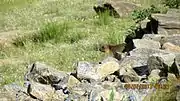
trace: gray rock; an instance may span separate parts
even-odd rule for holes
[[[82,61],[83,62],[78,62],[78,65],[76,69],[77,77],[77,78],[81,80],[81,79],[90,80],[95,80],[96,81],[100,79],[99,75],[96,73],[96,68],[95,70],[94,65],[88,62]]]
[[[126,16],[132,12],[134,10],[138,8],[139,8],[139,6],[135,4],[127,2],[116,0],[108,0],[107,3],[110,3],[118,13],[120,16],[120,17],[125,16]]]
[[[135,47],[138,48],[142,48],[155,49],[159,49],[160,47],[160,43],[156,41],[144,39],[134,39],[133,42]]]
[[[164,28],[167,29],[180,29],[180,18],[179,20],[178,16],[170,16],[166,14],[152,14],[152,17],[156,19],[160,22],[159,25]]]
[[[179,17],[180,15],[180,10],[178,9],[168,9],[167,14],[169,16],[174,16]]]
[[[171,53],[167,54],[158,53],[151,55],[148,60],[147,62],[149,70],[152,71],[153,69],[157,69],[161,70],[160,76],[163,77],[167,77],[168,74],[167,74],[169,70],[169,68],[173,63],[175,56],[174,54],[169,54]]]
[[[65,95],[66,96],[63,92],[64,91],[59,91],[55,92],[55,89],[49,85],[46,85],[34,82],[31,82],[31,88],[30,95],[31,93],[33,97],[34,96],[43,101],[54,100],[55,99],[59,99],[59,101],[65,100],[64,99]]]
[[[160,26],[158,28],[158,34],[161,35],[169,35],[168,31]]]
[[[160,22],[159,25],[161,27],[165,29],[167,30],[165,31],[167,31],[169,35],[176,34],[180,34],[180,20],[179,16],[173,16],[169,14],[152,14],[152,17],[156,19]]]
[[[157,53],[167,54],[170,53],[163,50],[157,49],[152,49],[148,48],[150,49],[146,48],[138,48],[133,50],[130,52],[131,57],[132,56],[139,57],[146,59],[145,61],[147,61],[147,60],[150,56],[151,55]]]
[[[161,37],[165,37],[167,41],[168,42],[169,42],[175,45],[180,46],[180,42],[179,38],[180,40],[180,35],[176,34],[172,35],[162,35],[158,34],[158,35],[149,34],[145,34],[143,37],[143,39],[150,39],[155,41],[159,41]]]
[[[95,68],[97,68],[96,72],[97,70],[97,73],[101,79],[109,75],[114,73],[115,72],[120,69],[120,67],[118,61],[116,59],[108,57],[108,58],[102,61],[101,64],[96,65]]]
[[[139,81],[139,77],[137,73],[133,70],[134,65],[137,61],[134,59],[130,57],[128,57],[124,58],[124,59],[120,61],[120,68],[118,72],[118,76],[124,76],[122,77],[123,81],[128,82],[135,81]]]
[[[177,101],[180,101],[180,89],[177,93],[176,98]]]
[[[25,80],[28,81],[33,81],[38,82],[42,84],[61,84],[59,83],[63,84],[67,83],[68,78],[68,74],[64,72],[60,71],[58,71],[50,67],[43,63],[37,62],[35,63],[34,63],[28,66],[28,70],[26,74],[25,75]]]
[[[34,99],[28,95],[29,94],[25,91],[27,91],[25,87],[22,87],[14,83],[6,85],[1,89],[0,96],[0,101],[35,101],[35,99]]]

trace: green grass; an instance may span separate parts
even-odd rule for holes
[[[83,3],[83,0],[66,0],[48,1],[40,0],[35,3],[32,3],[26,6],[21,6],[20,8],[12,9],[7,12],[2,12],[5,14],[0,14],[1,21],[3,20],[0,24],[0,28],[2,31],[21,30],[34,30],[33,34],[28,34],[23,37],[20,37],[14,40],[14,46],[7,48],[1,48],[1,58],[8,61],[13,60],[13,63],[7,62],[0,66],[3,68],[8,67],[8,70],[2,70],[3,76],[5,76],[5,81],[1,84],[5,84],[16,81],[16,76],[13,75],[18,75],[21,81],[25,71],[25,67],[29,64],[36,61],[41,61],[46,63],[59,70],[70,71],[73,69],[73,63],[80,61],[98,62],[104,58],[107,55],[98,51],[97,50],[97,46],[102,43],[103,44],[107,43],[112,44],[122,43],[124,34],[127,29],[134,24],[133,20],[129,18],[115,19],[106,15],[102,15],[101,17],[97,17],[95,12],[92,7],[97,2],[94,0],[89,0]],[[18,72],[8,73],[8,71],[14,70],[14,68],[18,68]]]
[[[32,0],[1,0],[0,3],[0,12],[3,12],[14,8],[24,6],[26,4],[31,3],[34,1]]]

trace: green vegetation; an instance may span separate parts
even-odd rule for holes
[[[163,0],[163,4],[164,4],[170,8],[179,8],[180,4],[180,0]]]
[[[115,97],[114,93],[113,88],[112,88],[109,99],[108,101],[114,101],[114,95]]]
[[[161,12],[158,8],[153,5],[151,5],[150,8],[141,9],[135,10],[132,12],[132,16],[135,21],[136,19],[136,23],[137,22],[141,21],[148,17],[153,13],[160,13]]]
[[[13,4],[17,7],[12,8],[7,6],[8,11],[4,10],[0,11],[0,32],[6,32],[13,35],[16,30],[20,30],[19,37],[13,40],[13,46],[9,47],[1,47],[0,54],[0,68],[1,66],[0,72],[3,76],[3,80],[1,83],[1,85],[7,84],[13,82],[18,82],[23,80],[23,76],[25,72],[27,65],[36,61],[44,62],[59,70],[70,71],[73,69],[73,63],[80,61],[86,61],[95,62],[99,61],[107,55],[101,52],[96,49],[99,44],[107,44],[105,43],[113,44],[122,43],[124,34],[129,27],[135,24],[133,20],[129,18],[116,19],[109,16],[106,13],[101,16],[97,16],[92,7],[97,2],[94,0],[88,0],[87,2],[83,2],[83,0],[64,0],[50,1],[42,0],[38,0],[38,1],[27,4],[27,6],[25,2],[22,5],[15,2]]]

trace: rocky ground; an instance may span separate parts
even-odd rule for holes
[[[107,56],[104,60],[93,63],[86,61],[79,61],[74,64],[74,71],[68,72],[59,71],[50,66],[45,63],[37,62],[31,64],[27,67],[27,71],[24,77],[24,86],[20,86],[14,83],[10,84],[4,86],[0,93],[0,100],[5,101],[10,101],[14,100],[19,101],[152,101],[157,100],[166,101],[164,100],[173,101],[180,101],[180,80],[179,82],[180,74],[180,12],[176,9],[171,9],[165,14],[152,14],[152,18],[140,22],[140,29],[144,33],[136,33],[136,37],[130,38],[126,37],[127,40],[129,40],[126,44],[127,51],[124,53],[118,53],[123,56],[119,60],[112,56]],[[125,14],[121,14],[116,8],[119,17]],[[162,96],[158,96],[155,96],[162,93]]]

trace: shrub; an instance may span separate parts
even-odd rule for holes
[[[109,13],[111,11],[105,11],[104,13],[100,13],[99,16],[99,20],[98,24],[101,25],[108,25],[109,24],[111,19]]]
[[[36,42],[46,42],[46,41],[54,39],[56,41],[54,42],[64,41],[64,35],[67,33],[68,29],[68,25],[66,23],[60,24],[56,22],[48,22],[46,25],[41,28],[40,29],[37,35],[36,33],[33,37],[33,41]]]
[[[180,2],[180,0],[163,0],[163,4],[164,4],[170,8],[179,8]]]
[[[137,22],[141,21],[148,17],[153,13],[160,13],[160,10],[153,5],[151,5],[151,7],[146,9],[142,9],[134,10],[131,15],[132,16],[135,21],[136,19],[136,23]]]

